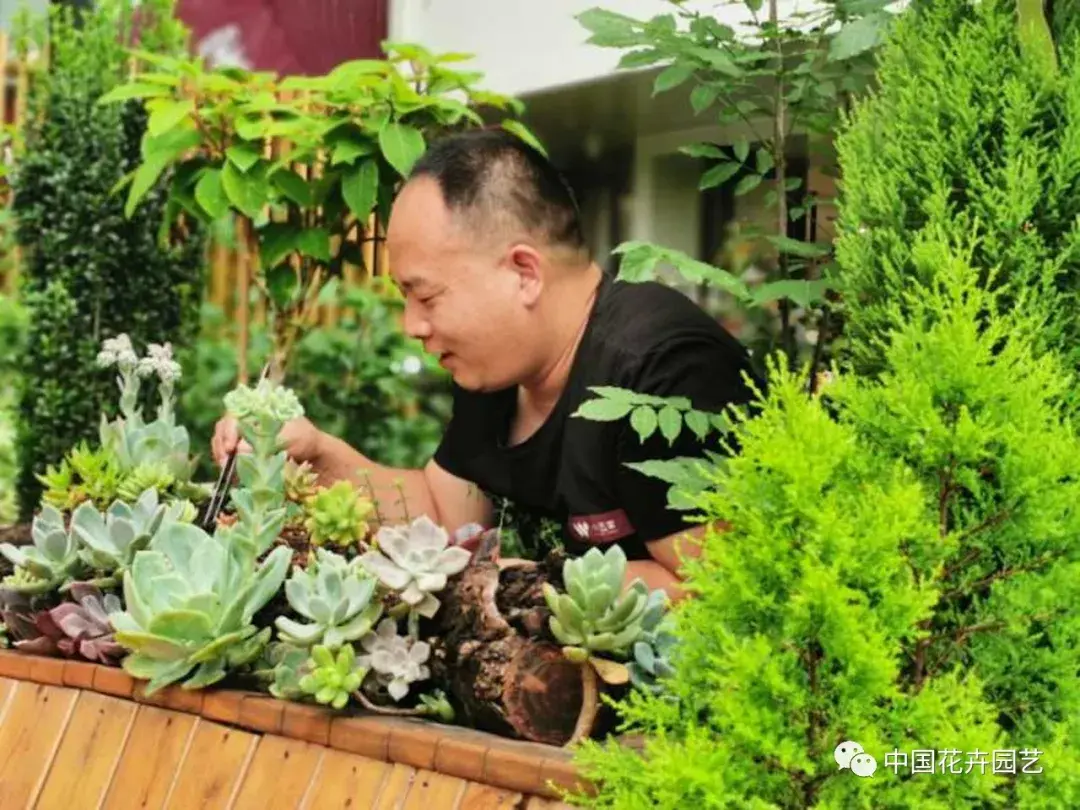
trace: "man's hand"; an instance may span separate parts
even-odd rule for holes
[[[309,419],[302,417],[285,423],[279,435],[289,457],[298,463],[308,462],[315,463],[318,457],[322,434]],[[217,422],[211,445],[212,455],[218,465],[223,466],[229,453],[238,448],[238,453],[250,453],[252,449],[248,443],[240,439],[237,421],[233,417],[225,416]]]

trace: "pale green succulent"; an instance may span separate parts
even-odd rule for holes
[[[349,481],[342,480],[327,488],[320,489],[306,504],[307,518],[304,524],[309,533],[312,544],[317,545],[330,544],[341,547],[352,545],[366,536],[369,530],[367,519],[375,509],[371,500],[363,496]]]
[[[336,658],[328,647],[321,645],[314,646],[308,666],[310,671],[299,680],[299,687],[303,693],[313,696],[318,703],[331,706],[337,710],[344,707],[352,694],[359,688],[367,673],[364,668],[358,666],[355,652],[351,644],[346,644],[337,651]]]
[[[242,384],[227,394],[224,401],[227,409],[238,421],[253,427],[280,425],[302,416],[304,411],[294,392],[267,379],[262,379],[254,389]]]
[[[448,532],[425,516],[421,516],[407,526],[396,527],[382,526],[375,537],[377,549],[367,552],[359,558],[362,565],[388,587],[399,592],[402,600],[416,614],[429,618],[434,616],[441,604],[434,594],[446,587],[449,576],[460,573],[472,559],[469,550],[450,544]]]
[[[20,547],[7,543],[0,544],[0,551],[15,567],[15,573],[4,580],[5,586],[24,593],[39,593],[57,588],[66,581],[77,577],[86,568],[79,551],[79,545],[72,533],[67,530],[62,513],[50,504],[44,504],[32,523],[32,545]]]
[[[72,514],[71,532],[80,542],[80,554],[88,566],[106,575],[120,574],[129,567],[136,552],[146,547],[167,516],[174,521],[183,509],[182,504],[167,508],[164,504],[159,503],[157,490],[151,488],[143,492],[132,506],[118,500],[111,505],[104,515],[89,502],[82,503]]]
[[[356,560],[349,562],[339,555],[324,549],[317,549],[315,559],[306,569],[296,568],[284,587],[290,607],[311,622],[301,623],[285,616],[278,617],[275,622],[280,638],[287,643],[305,647],[321,644],[333,650],[368,633],[382,614],[383,604],[374,598],[377,581],[365,573]]]
[[[674,675],[673,654],[677,644],[677,640],[671,615],[666,612],[663,591],[653,591],[642,621],[643,632],[639,640],[633,644],[633,658],[628,665],[631,682],[640,690],[657,694],[663,691],[663,680]]]
[[[623,589],[627,562],[625,554],[619,546],[613,544],[605,554],[593,547],[583,556],[566,561],[562,572],[567,593],[560,593],[547,582],[543,587],[544,597],[552,613],[550,628],[554,636],[563,644],[589,653],[602,652],[625,656],[643,633],[643,618],[650,603],[650,594],[646,585],[639,578]]]
[[[124,576],[125,611],[109,614],[116,631],[116,641],[134,653],[124,658],[123,668],[135,678],[148,679],[147,694],[184,679],[183,688],[198,689],[219,681],[229,670],[254,661],[270,637],[270,628],[259,631],[252,623],[253,616],[278,592],[287,573],[292,551],[284,545],[273,550],[261,564],[253,565],[242,555],[236,555],[220,537],[208,535],[195,525],[171,522],[163,524],[146,550],[139,551]]]
[[[166,493],[177,480],[165,462],[159,460],[139,465],[127,475],[117,489],[117,496],[127,502],[133,502],[148,489],[153,489],[160,493]]]

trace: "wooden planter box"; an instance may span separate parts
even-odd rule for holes
[[[442,810],[553,810],[565,808],[552,784],[576,789],[578,781],[567,750],[421,720],[355,715],[280,700],[258,693],[219,689],[189,692],[173,686],[145,698],[142,685],[117,668],[0,650],[0,808],[52,810],[139,808],[266,810],[273,808]]]

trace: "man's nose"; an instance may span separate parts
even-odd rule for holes
[[[409,337],[421,340],[425,340],[431,336],[432,332],[431,326],[429,320],[422,313],[418,312],[418,308],[410,302],[406,301],[404,312],[403,323],[404,330]]]

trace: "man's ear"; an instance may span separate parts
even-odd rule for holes
[[[511,246],[508,252],[507,258],[509,266],[517,273],[523,302],[527,306],[533,306],[538,300],[543,287],[544,278],[542,270],[543,260],[539,251],[534,247],[526,243],[518,243]]]

